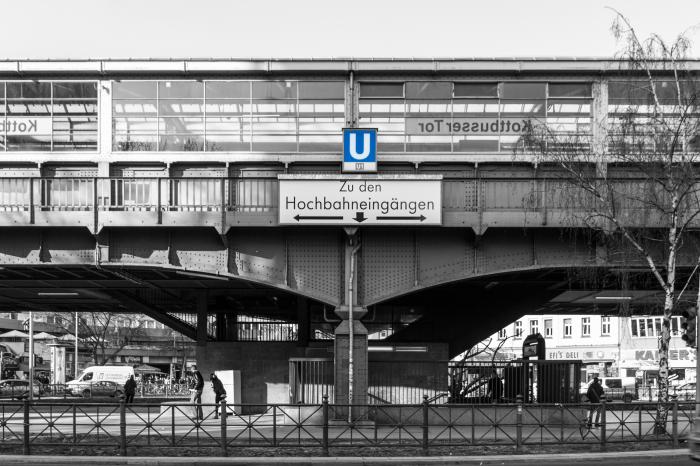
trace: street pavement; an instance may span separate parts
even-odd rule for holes
[[[629,452],[519,455],[409,457],[255,457],[233,458],[207,457],[186,458],[144,457],[100,457],[78,456],[67,457],[43,456],[0,456],[0,463],[4,466],[33,465],[74,466],[101,464],[102,466],[123,465],[156,465],[161,466],[170,465],[177,466],[184,465],[193,466],[214,465],[257,466],[271,464],[282,466],[323,465],[348,466],[431,466],[486,465],[577,465],[588,464],[621,466],[628,465],[649,466],[660,465],[698,465],[689,459],[686,450],[658,450],[656,451],[635,451]]]

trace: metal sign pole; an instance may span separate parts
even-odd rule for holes
[[[33,313],[31,310],[29,313],[28,331],[29,335],[29,362],[28,366],[29,378],[29,391],[28,396],[29,400],[33,400],[34,376],[34,346],[33,323]]]
[[[78,355],[79,347],[78,334],[79,318],[77,310],[75,313],[75,328],[74,351],[74,380],[77,380],[78,376]]]

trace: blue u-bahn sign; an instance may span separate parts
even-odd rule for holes
[[[343,172],[377,172],[377,129],[361,128],[343,128]]]

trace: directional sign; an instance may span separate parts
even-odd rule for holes
[[[279,223],[287,225],[441,225],[441,176],[436,175],[279,175]]]
[[[343,128],[343,172],[377,172],[377,129],[361,128]]]

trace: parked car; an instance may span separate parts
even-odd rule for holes
[[[123,388],[118,383],[111,381],[101,381],[99,382],[95,382],[81,389],[83,390],[78,394],[86,398],[116,397],[119,398],[124,394]]]
[[[679,386],[676,386],[671,389],[671,395],[676,397],[677,400],[682,401],[691,401],[695,400],[696,392],[696,383],[686,383]]]
[[[5,380],[0,380],[0,398],[21,399],[27,398],[29,394],[29,380],[9,379]],[[39,396],[41,393],[41,389],[40,384],[36,383],[33,386],[33,392],[34,396]]]
[[[638,399],[636,380],[634,377],[603,377],[599,379],[604,391],[606,401],[621,401],[628,403],[634,400]],[[582,402],[588,402],[587,391],[590,383],[581,383],[580,392]]]

